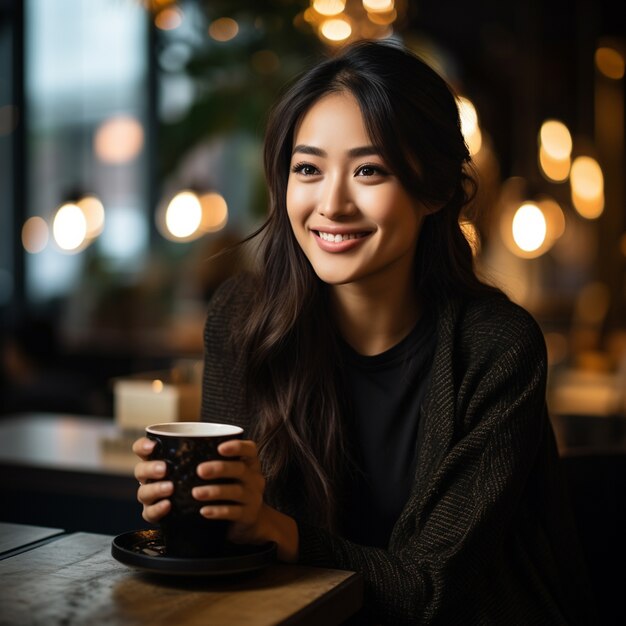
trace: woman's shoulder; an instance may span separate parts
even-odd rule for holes
[[[254,300],[257,287],[257,280],[255,275],[250,272],[241,272],[225,280],[216,290],[209,303],[208,307],[205,333],[213,329],[227,326],[231,327],[243,319],[250,309],[250,305]]]
[[[501,352],[515,346],[545,351],[545,342],[543,333],[538,323],[531,313],[520,305],[512,301],[504,293],[494,293],[466,301],[462,307],[459,322],[460,333],[464,344],[471,350],[494,352]]]
[[[250,302],[257,288],[257,277],[251,272],[247,271],[235,274],[224,281],[216,290],[209,303],[209,309],[217,309],[225,307],[235,306],[241,303]]]

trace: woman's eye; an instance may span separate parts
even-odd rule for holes
[[[305,176],[313,176],[319,174],[319,170],[313,165],[304,163],[300,163],[293,166],[292,168],[292,172],[304,175]]]
[[[380,167],[372,165],[365,165],[357,170],[356,175],[359,176],[370,177],[379,175],[383,175],[386,173]]]

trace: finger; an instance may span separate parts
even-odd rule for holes
[[[197,472],[198,476],[204,479],[223,478],[233,478],[238,479],[244,476],[248,469],[245,463],[241,461],[210,461],[199,464],[197,468]]]
[[[193,488],[192,493],[194,498],[201,501],[220,500],[228,500],[236,502],[243,502],[247,495],[246,491],[240,483],[235,484],[215,485],[197,486]]]
[[[144,506],[142,516],[144,520],[150,523],[157,523],[171,510],[171,502],[168,500],[161,500],[154,504],[149,506]]]
[[[134,470],[134,474],[139,483],[146,483],[144,482],[159,480],[165,477],[166,473],[166,464],[162,461],[143,461],[136,464]]]
[[[200,514],[204,517],[210,519],[223,519],[233,521],[238,521],[244,516],[244,507],[237,504],[230,504],[228,505],[222,504],[220,505],[215,505],[205,506],[200,509]]]
[[[218,452],[224,456],[237,456],[246,458],[255,459],[258,457],[258,450],[255,442],[250,440],[235,440],[237,439],[224,442],[218,446]]]
[[[154,440],[149,439],[146,437],[141,437],[134,442],[132,446],[132,450],[134,454],[146,461],[148,457],[152,452],[156,443]]]
[[[162,481],[141,485],[137,491],[137,497],[138,501],[145,505],[151,505],[164,498],[171,495],[174,490],[172,481]]]

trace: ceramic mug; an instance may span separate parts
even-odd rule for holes
[[[172,510],[159,522],[167,556],[190,558],[216,557],[221,555],[227,543],[227,533],[230,522],[226,520],[211,520],[203,517],[198,511],[207,503],[196,500],[191,493],[193,487],[205,484],[235,482],[229,479],[204,480],[197,475],[197,466],[202,462],[224,458],[217,451],[218,446],[225,441],[242,438],[243,429],[232,425],[203,422],[171,422],[146,426],[146,436],[157,442],[149,460],[164,460],[167,468],[165,479],[173,482],[174,490],[170,498]]]

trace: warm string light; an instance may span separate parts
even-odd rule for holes
[[[309,7],[295,18],[294,23],[297,27],[310,26],[324,42],[332,46],[341,45],[350,41],[367,38],[372,39],[380,39],[388,37],[394,33],[392,27],[398,18],[400,11],[394,0],[364,0],[360,2],[346,2],[346,0],[311,0]],[[405,3],[398,3],[404,7]]]
[[[321,15],[328,17],[337,15],[343,12],[346,4],[345,0],[314,0],[311,5],[314,10]]]
[[[79,250],[86,241],[87,235],[87,221],[85,216],[78,205],[73,203],[65,203],[57,211],[54,217],[52,227],[53,236],[55,241],[61,250],[68,252],[75,252]]]
[[[464,137],[471,155],[474,156],[479,152],[482,146],[482,135],[479,124],[477,112],[472,102],[467,98],[462,96],[458,98],[458,105],[461,124],[461,131]]]
[[[541,247],[544,242],[546,237],[547,227],[546,221],[542,211],[536,204],[529,203],[525,203],[517,209],[514,215],[511,226],[514,241],[521,251],[525,253],[534,253]]]
[[[208,28],[208,33],[211,38],[219,42],[226,42],[235,38],[239,31],[239,25],[234,19],[227,17],[222,17],[212,21]]]
[[[45,219],[39,216],[32,216],[24,222],[21,235],[22,244],[26,252],[33,254],[41,253],[47,248],[51,235],[54,242],[61,251],[72,254],[82,251],[96,239],[103,232],[105,224],[105,210],[101,201],[95,195],[86,195],[76,200],[68,201],[59,206],[52,217],[50,226]]]
[[[143,148],[144,144],[144,130],[142,124],[134,116],[123,114],[112,116],[102,122],[97,128],[94,139],[94,151],[99,160],[107,164],[117,165],[128,163],[137,157]]]
[[[38,216],[34,216],[27,219],[23,225],[21,235],[23,247],[29,254],[37,254],[43,251],[47,246],[49,239],[49,228],[47,222],[42,218]]]
[[[593,157],[586,155],[578,155],[572,162],[572,154],[574,147],[571,133],[565,124],[559,120],[553,119],[547,119],[541,126],[538,136],[538,160],[540,169],[545,178],[551,182],[562,183],[569,181],[571,203],[576,212],[582,217],[589,220],[597,219],[603,212],[605,203],[604,188],[604,178],[601,166]],[[543,253],[547,247],[542,245],[538,249]],[[564,214],[559,206],[559,216]],[[564,230],[564,216],[561,230]],[[596,63],[598,63],[598,54],[596,54]]]
[[[345,18],[326,19],[320,26],[320,32],[326,40],[333,42],[339,42],[344,41],[349,38],[352,33],[352,28],[349,22],[347,22]]]
[[[24,249],[31,254],[37,254],[46,249],[51,238],[59,249],[65,253],[74,254],[82,251],[103,233],[105,222],[105,209],[101,201],[94,195],[86,195],[77,200],[64,203],[54,212],[50,227],[46,220],[38,216],[29,217],[24,223],[21,236]],[[228,209],[226,201],[219,193],[213,192],[198,194],[189,190],[182,190],[173,196],[166,206],[157,214],[157,226],[164,237],[172,241],[185,242],[194,240],[206,234],[218,231],[224,228],[228,221]]]
[[[142,0],[143,6],[152,13],[155,26],[159,29],[165,31],[173,30],[177,28],[181,25],[184,18],[182,10],[177,4],[177,0]]]
[[[579,156],[574,161],[571,168],[570,181],[572,202],[574,207],[581,216],[587,219],[595,219],[601,215],[604,209],[604,179],[601,168],[597,161],[591,157],[587,156]]]
[[[597,49],[595,55],[595,63],[598,70],[606,77],[615,80],[621,80],[625,74],[625,59],[621,52],[611,47],[604,46]]]
[[[539,150],[539,154],[538,158],[541,171],[547,179],[556,182],[562,182],[566,180],[569,174],[571,162],[572,140],[569,129],[559,120],[552,119],[544,121],[541,127],[538,138]]]
[[[534,200],[520,199],[526,182],[520,178],[511,178],[502,185],[509,190],[509,197],[503,203],[500,219],[500,234],[503,242],[510,252],[516,256],[525,259],[531,259],[539,257],[551,249],[558,239],[564,235],[566,228],[566,223],[564,211],[556,200],[546,195],[540,196]]]
[[[174,242],[186,242],[194,240],[208,233],[219,231],[226,226],[228,219],[228,209],[226,201],[219,193],[213,192],[199,194],[191,190],[182,190],[175,194],[157,213],[157,226],[164,237]]]
[[[161,30],[168,31],[176,29],[182,24],[184,16],[182,11],[180,8],[173,6],[168,6],[168,7],[161,9],[154,17],[155,26]]]

